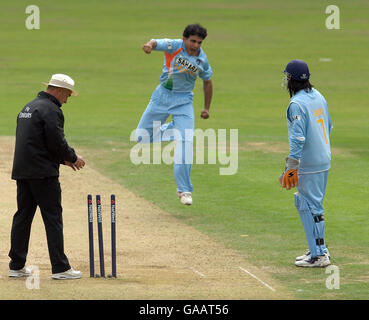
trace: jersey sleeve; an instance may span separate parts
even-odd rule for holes
[[[210,80],[213,72],[211,67],[209,63],[207,61],[206,63],[203,70],[200,72],[199,73],[199,77],[203,80]]]
[[[77,160],[77,156],[73,148],[69,146],[65,138],[64,131],[64,118],[63,113],[59,110],[55,111],[50,109],[43,117],[44,123],[44,128],[46,140],[46,145],[49,152],[59,159],[60,162],[63,161],[75,162]]]
[[[289,144],[290,148],[289,157],[299,160],[302,156],[302,151],[305,143],[306,133],[306,119],[305,115],[303,111],[297,103],[292,102],[289,106],[287,112],[287,118],[289,125]]]
[[[183,40],[177,39],[170,39],[164,38],[166,39],[151,39],[156,41],[157,45],[154,50],[159,51],[163,51],[168,53],[172,53],[179,49],[182,46]]]

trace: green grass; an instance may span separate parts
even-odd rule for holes
[[[367,217],[369,209],[367,195],[369,188],[369,110],[367,105],[369,84],[368,3],[364,1],[335,1],[341,12],[341,30],[325,29],[325,7],[332,3],[325,1],[128,1],[67,1],[57,4],[46,1],[34,1],[41,9],[41,29],[32,31],[24,27],[26,1],[7,1],[2,1],[0,13],[2,45],[0,55],[2,83],[0,87],[0,135],[14,135],[15,121],[19,109],[42,89],[41,82],[47,81],[52,73],[67,73],[75,79],[80,96],[63,107],[66,120],[65,129],[70,145],[90,150],[96,165],[107,175],[191,225],[238,250],[252,263],[267,270],[298,299],[369,299],[368,245],[369,223]],[[280,151],[239,149],[239,171],[234,176],[219,176],[219,165],[193,165],[192,177],[194,188],[194,206],[182,207],[176,199],[172,165],[135,166],[130,162],[129,152],[134,143],[129,141],[130,133],[136,126],[159,79],[163,58],[160,53],[144,54],[140,49],[142,44],[154,37],[179,38],[186,24],[200,21],[208,30],[208,36],[203,45],[214,71],[214,96],[209,121],[200,120],[199,114],[203,103],[202,86],[199,80],[195,88],[196,128],[239,129],[239,145],[244,146],[251,142],[266,142],[266,146],[281,145]],[[341,285],[339,290],[328,290],[324,285],[328,275],[322,270],[302,270],[294,267],[293,260],[305,250],[306,243],[301,224],[293,204],[293,193],[282,191],[277,182],[286,154],[287,131],[285,118],[288,96],[281,88],[282,71],[287,62],[294,58],[301,58],[309,63],[313,84],[326,96],[334,126],[330,141],[337,152],[333,158],[325,202],[326,214],[326,238],[334,262],[340,269]],[[330,58],[332,62],[321,62],[319,58]]]

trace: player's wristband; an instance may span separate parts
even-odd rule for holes
[[[299,168],[300,161],[296,159],[288,157],[286,159],[286,164],[285,171],[297,169]]]

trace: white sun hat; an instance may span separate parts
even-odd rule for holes
[[[63,74],[53,74],[49,82],[48,83],[44,83],[42,84],[47,85],[64,88],[68,89],[72,91],[72,96],[77,96],[78,94],[74,89],[74,85],[75,83],[73,79],[67,75]]]

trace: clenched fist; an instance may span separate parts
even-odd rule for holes
[[[209,111],[207,109],[203,109],[201,113],[201,118],[206,119],[208,119],[210,115],[209,116]]]
[[[156,45],[156,41],[154,40],[150,40],[150,41],[143,45],[142,47],[143,51],[147,54],[150,54],[153,49],[155,49]]]

